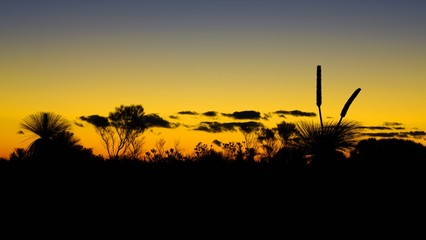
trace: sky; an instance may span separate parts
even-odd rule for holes
[[[301,117],[294,114],[277,114],[273,112],[298,110],[305,113],[317,113],[315,98],[316,65],[321,65],[323,78],[323,114],[329,121],[338,119],[341,109],[349,96],[358,87],[363,89],[348,111],[347,119],[358,121],[369,130],[379,130],[379,133],[391,134],[398,130],[403,135],[410,137],[416,135],[416,140],[423,141],[426,137],[422,132],[426,130],[426,94],[426,1],[418,0],[326,0],[322,1],[306,0],[238,0],[196,1],[76,0],[72,1],[50,0],[1,0],[0,16],[0,157],[8,157],[15,147],[26,148],[29,143],[26,135],[18,134],[20,121],[28,115],[42,111],[54,112],[62,115],[72,123],[79,122],[79,117],[95,114],[105,116],[120,105],[141,104],[147,113],[155,113],[168,121],[181,124],[177,129],[154,128],[145,133],[145,146],[147,150],[160,139],[164,139],[171,148],[176,142],[190,150],[200,141],[209,144],[216,139],[222,141],[242,141],[243,137],[239,131],[215,133],[198,130],[201,122],[214,121],[221,123],[243,121],[232,116],[233,112],[250,111],[259,112],[261,119],[248,119],[261,122],[271,128],[278,122],[319,121],[314,117]],[[99,137],[88,124],[81,127],[74,124],[72,130],[85,147],[93,148],[95,153],[104,154]],[[203,116],[207,111],[218,112],[215,117]],[[190,111],[198,114],[178,114],[184,111]]]

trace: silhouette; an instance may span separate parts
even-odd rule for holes
[[[284,121],[278,124],[277,125],[276,129],[283,145],[284,146],[289,145],[290,143],[290,141],[295,134],[297,130],[296,127],[296,125],[292,123],[288,123]]]
[[[357,161],[359,165],[367,166],[376,170],[381,170],[386,171],[386,169],[393,169],[399,172],[403,169],[413,171],[424,172],[426,165],[426,147],[421,144],[408,140],[391,138],[383,139],[379,139],[369,138],[371,139],[362,140],[357,144],[356,148],[352,153],[352,158]]]
[[[302,122],[297,125],[296,137],[294,140],[294,146],[301,151],[305,153],[305,156],[312,160],[312,164],[316,165],[329,166],[337,163],[335,162],[344,158],[344,153],[351,151],[355,145],[358,134],[358,125],[354,122],[343,121],[338,125],[332,122],[326,123],[323,126],[313,123]]]
[[[179,125],[163,120],[158,114],[145,114],[144,109],[141,105],[119,106],[106,117],[95,115],[79,117],[80,119],[94,126],[96,131],[100,136],[108,153],[108,157],[94,156],[91,150],[80,146],[70,129],[70,124],[58,114],[43,112],[31,115],[23,120],[21,127],[25,134],[32,133],[34,140],[27,149],[15,149],[8,162],[0,158],[0,179],[32,179],[35,187],[50,182],[66,183],[72,186],[77,182],[82,182],[78,187],[87,188],[89,192],[103,187],[108,192],[111,185],[119,189],[125,188],[152,197],[146,188],[159,189],[164,192],[173,191],[181,197],[182,189],[189,188],[191,193],[198,194],[201,188],[210,194],[213,188],[214,193],[235,193],[244,189],[249,193],[257,194],[269,187],[276,192],[288,192],[289,188],[297,189],[301,186],[317,187],[332,183],[337,179],[346,188],[362,182],[362,186],[366,187],[377,178],[384,182],[397,175],[399,179],[414,175],[422,176],[426,166],[426,146],[412,142],[394,139],[380,140],[372,139],[359,141],[358,137],[360,128],[357,123],[345,119],[349,108],[361,90],[357,88],[345,104],[338,122],[324,122],[320,113],[320,123],[302,122],[296,124],[285,122],[278,123],[275,128],[268,128],[258,121],[236,121],[247,119],[260,119],[261,113],[256,111],[247,111],[235,112],[227,116],[235,119],[235,122],[202,122],[192,129],[212,133],[230,131],[240,131],[244,137],[244,141],[223,143],[216,139],[212,144],[199,142],[191,153],[185,154],[177,145],[173,148],[166,149],[164,139],[159,140],[154,148],[141,155],[143,134],[150,127],[172,128]],[[282,110],[274,113],[291,115],[295,117],[313,117],[317,114],[297,110],[291,111]],[[317,99],[316,104],[320,111],[322,103],[321,86],[321,68],[317,66]],[[208,117],[218,116],[217,112],[209,111],[196,115]],[[424,132],[416,131],[409,136],[423,136]],[[196,112],[183,111],[178,114],[195,115]],[[401,123],[390,123],[387,125],[400,127]],[[48,180],[39,182],[44,178]]]
[[[119,159],[125,157],[136,158],[140,153],[140,149],[142,145],[142,141],[141,136],[147,128],[146,122],[144,120],[144,108],[140,105],[122,106],[116,108],[115,111],[110,113],[108,117],[104,117],[97,115],[93,115],[86,117],[82,116],[80,119],[93,125],[103,141],[104,145],[110,159]]]
[[[343,118],[345,117],[350,106],[361,90],[359,87],[350,97],[345,104],[341,112],[339,122],[335,124],[331,122],[327,123],[323,122],[321,109],[322,99],[322,87],[321,66],[317,65],[316,92],[316,104],[318,108],[320,120],[320,126],[313,123],[307,123],[303,122],[297,125],[295,144],[297,148],[304,152],[309,162],[316,166],[320,165],[324,166],[325,165],[329,166],[335,164],[336,161],[344,158],[343,153],[350,151],[355,144],[355,140],[358,135],[359,125],[354,122],[342,122]]]
[[[359,88],[354,91],[354,92],[347,101],[342,109],[340,116],[341,116],[338,123],[337,124],[338,127],[342,121],[342,120],[346,115],[349,108],[352,103],[361,90],[360,88]]]
[[[317,73],[316,90],[316,104],[318,108],[320,120],[321,126],[321,128],[323,128],[323,124],[321,108],[322,100],[322,93],[321,80],[322,82],[321,75],[321,67],[319,64],[317,67]]]
[[[29,158],[45,159],[45,160],[60,156],[68,148],[73,147],[77,144],[78,140],[75,139],[70,131],[71,125],[63,118],[57,114],[49,112],[42,112],[30,115],[23,120],[21,124],[21,128],[33,135],[29,138],[36,138],[29,146],[26,153]],[[22,156],[22,152],[18,153]]]
[[[81,116],[80,119],[94,126],[96,133],[101,137],[104,146],[110,159],[115,159],[128,158],[137,159],[141,157],[141,148],[143,144],[143,140],[142,135],[147,129],[152,127],[171,128],[179,127],[179,124],[170,122],[162,118],[156,114],[145,114],[144,109],[141,105],[134,105],[126,106],[122,105],[117,107],[114,112],[110,112],[108,117],[98,116],[100,115]]]

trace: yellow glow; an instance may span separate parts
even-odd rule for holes
[[[20,121],[27,115],[41,111],[51,111],[62,115],[73,123],[80,116],[93,114],[106,115],[122,104],[142,104],[147,113],[157,113],[165,118],[179,111],[187,110],[203,112],[212,110],[227,113],[245,110],[254,110],[266,113],[278,110],[298,110],[317,112],[315,104],[315,69],[318,64],[323,65],[323,115],[338,119],[340,111],[347,99],[356,88],[361,87],[362,91],[349,110],[347,118],[359,121],[366,125],[380,125],[384,122],[402,122],[410,132],[414,128],[426,130],[426,112],[421,108],[426,101],[426,86],[425,51],[409,47],[399,50],[391,43],[363,42],[355,49],[338,47],[339,39],[334,42],[323,41],[323,45],[313,45],[302,35],[300,39],[278,36],[276,38],[241,39],[231,35],[229,41],[224,37],[215,41],[208,40],[212,35],[193,39],[181,37],[174,42],[159,40],[155,37],[137,36],[131,41],[121,38],[113,37],[107,41],[98,38],[75,40],[60,39],[53,44],[43,44],[39,47],[16,45],[1,46],[0,65],[1,101],[0,124],[0,157],[8,157],[14,148],[27,146],[29,142],[22,142],[25,137],[17,134]],[[154,129],[154,133],[146,132],[146,149],[151,148],[159,138],[164,138],[170,148],[176,140],[190,152],[198,141],[210,144],[215,138],[224,141],[242,141],[242,134],[236,133],[212,134],[194,131],[182,127],[174,130]],[[84,146],[94,148],[96,153],[104,153],[99,138],[90,126],[81,129],[74,125],[73,130]],[[217,121],[232,121],[232,119],[220,119]],[[200,120],[195,118],[193,124]],[[270,121],[271,126],[277,122]]]

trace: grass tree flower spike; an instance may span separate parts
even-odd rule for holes
[[[323,128],[323,123],[321,110],[322,98],[321,81],[321,65],[318,65],[317,68],[317,77],[316,94],[316,98],[317,96],[316,103],[317,107],[318,105],[319,114],[320,118],[321,128]]]

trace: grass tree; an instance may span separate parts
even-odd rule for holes
[[[321,88],[322,84],[321,71],[321,66],[317,65],[317,75],[316,104],[318,108],[320,117],[320,124],[312,123],[302,122],[297,125],[296,137],[294,141],[295,146],[304,151],[306,155],[312,157],[313,163],[318,164],[322,164],[329,163],[339,158],[342,154],[350,151],[355,145],[359,130],[359,126],[356,122],[343,120],[347,113],[350,106],[361,90],[360,88],[356,89],[347,101],[342,109],[338,123],[332,122],[323,122],[321,109],[322,99],[322,95]]]
[[[74,139],[72,133],[70,132],[71,126],[66,119],[64,119],[61,115],[50,112],[41,112],[27,116],[20,124],[22,130],[21,133],[29,132],[32,135],[27,139],[35,139],[30,144],[27,150],[28,157],[33,157],[42,158],[51,157],[54,153],[59,151],[62,147],[71,146],[71,147],[77,144],[78,140]]]

